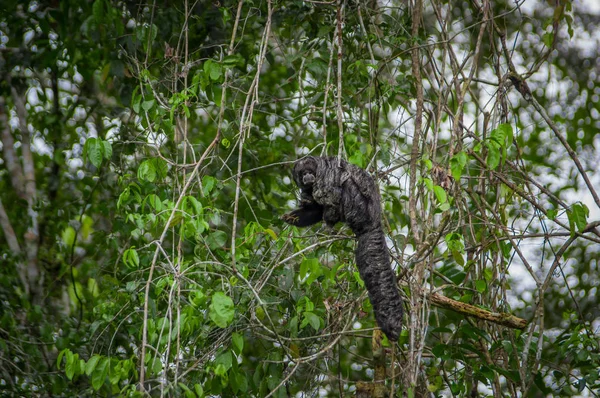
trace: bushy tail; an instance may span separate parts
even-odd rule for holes
[[[358,236],[358,245],[355,252],[356,260],[360,275],[366,286],[377,323],[391,341],[397,341],[402,327],[403,308],[401,298],[398,291],[395,274],[392,269],[384,233],[380,227]]]

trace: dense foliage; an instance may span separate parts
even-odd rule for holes
[[[600,58],[596,44],[600,10],[567,0],[510,2],[501,0],[326,1],[298,0],[226,1],[2,0],[0,10],[0,394],[12,396],[414,396],[596,396],[600,394],[599,300],[600,174],[596,166],[600,155]],[[278,218],[296,205],[296,188],[290,178],[293,161],[307,154],[339,156],[368,170],[379,180],[385,214],[383,224],[405,305],[405,327],[397,344],[390,344],[376,328],[371,307],[354,262],[355,239],[347,227],[296,229]]]

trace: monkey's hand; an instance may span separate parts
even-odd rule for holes
[[[282,215],[281,219],[287,223],[299,227],[304,227],[312,225],[318,222],[323,220],[323,207],[313,202],[308,204],[304,203],[302,207],[289,213]]]
[[[284,221],[289,224],[293,225],[297,225],[299,218],[298,216],[293,214],[293,211],[292,213],[288,213],[281,216],[280,219]]]

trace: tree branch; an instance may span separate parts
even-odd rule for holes
[[[493,312],[465,303],[451,299],[436,293],[431,293],[427,295],[432,304],[439,307],[451,310],[458,313],[501,325],[504,326],[516,329],[524,329],[527,325],[527,321],[507,313],[497,312]]]

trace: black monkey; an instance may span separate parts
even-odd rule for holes
[[[346,222],[359,240],[355,253],[356,263],[369,295],[377,323],[391,341],[397,341],[401,329],[403,311],[402,302],[397,287],[381,223],[381,202],[378,187],[373,178],[364,170],[354,165],[333,157],[315,157],[309,156],[296,162],[293,171],[293,179],[301,190],[300,208],[282,216],[283,221],[301,228],[323,221],[331,227],[338,222]]]

